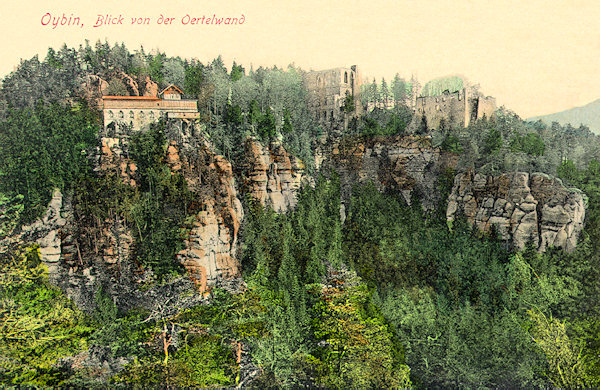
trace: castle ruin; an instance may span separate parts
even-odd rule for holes
[[[320,124],[329,127],[333,127],[338,123],[342,122],[346,117],[344,109],[347,96],[351,96],[354,106],[352,112],[355,115],[360,113],[359,89],[360,83],[360,77],[356,64],[348,68],[337,68],[319,71],[311,71],[304,74],[304,83],[305,87],[308,92],[308,103],[309,109],[313,112]]]
[[[421,94],[416,100],[416,123],[426,122],[428,129],[438,129],[443,119],[446,124],[450,125],[467,127],[471,122],[484,117],[490,119],[495,115],[496,107],[496,101],[493,97],[481,95],[474,87],[470,86],[464,78],[459,76],[452,76],[433,80],[427,83],[423,88]]]

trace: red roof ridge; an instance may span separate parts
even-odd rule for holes
[[[161,100],[160,98],[153,96],[117,96],[107,95],[102,97],[103,100]]]
[[[179,93],[183,95],[183,91],[175,85],[174,84],[170,84],[160,92],[159,95],[163,94],[165,91],[172,87],[178,91]]]

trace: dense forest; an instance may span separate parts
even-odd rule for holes
[[[419,82],[396,77],[389,87],[384,80],[364,85],[360,103],[375,108],[351,119],[341,134],[323,127],[309,111],[301,70],[297,67],[248,69],[236,63],[228,70],[220,57],[209,62],[169,57],[162,52],[129,51],[123,44],[86,43],[78,48],[49,49],[45,58],[25,60],[3,80],[0,92],[0,331],[0,381],[4,386],[49,387],[197,388],[202,387],[365,389],[412,388],[600,388],[600,139],[586,128],[527,122],[502,106],[493,118],[478,120],[465,127],[443,124],[435,131],[414,123],[411,103]],[[202,293],[193,287],[175,291],[174,297],[157,312],[140,305],[121,305],[110,291],[132,288],[118,285],[118,275],[149,270],[151,277],[134,287],[140,291],[167,291],[185,278],[186,271],[176,259],[204,194],[190,186],[182,174],[170,171],[166,154],[171,123],[163,120],[129,139],[129,157],[136,163],[135,186],[125,185],[116,173],[98,171],[96,155],[102,130],[101,113],[81,87],[90,74],[107,81],[110,95],[132,94],[122,75],[127,74],[142,90],[150,79],[160,87],[180,85],[188,98],[198,99],[203,138],[232,164],[236,180],[243,183],[246,172],[245,140],[250,137],[266,146],[277,141],[302,161],[313,182],[299,190],[297,206],[281,214],[248,196],[240,196],[244,210],[239,251],[242,287],[216,286]],[[507,172],[541,172],[557,177],[586,194],[585,226],[574,252],[552,247],[541,253],[532,243],[517,251],[493,233],[483,234],[463,219],[447,222],[446,203],[456,173],[470,170],[492,175]],[[321,170],[315,162],[317,145],[333,141],[414,136],[456,158],[456,166],[438,177],[436,185],[443,198],[435,208],[424,208],[416,191],[409,202],[396,191],[380,191],[373,183],[356,183],[345,200],[338,172]],[[132,233],[132,257],[126,268],[101,270],[109,275],[94,287],[92,305],[80,308],[51,280],[36,243],[14,240],[23,228],[43,216],[56,188],[71,197],[81,245],[77,248],[82,266],[91,262],[84,254],[95,252],[92,237],[106,218],[120,219]]]

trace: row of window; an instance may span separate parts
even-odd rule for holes
[[[321,76],[317,76],[317,85],[320,87],[324,87],[326,84],[326,80]],[[349,72],[345,71],[342,77],[343,83],[349,84],[348,83],[348,73]],[[350,84],[353,84],[354,80],[354,76],[353,73],[350,73]]]
[[[154,111],[150,111],[147,117],[151,120],[155,120],[156,115]],[[146,114],[144,111],[140,111],[137,118],[142,120],[146,118]],[[124,119],[124,111],[120,111],[116,114],[118,119]],[[130,110],[128,114],[128,118],[131,119],[135,119],[135,112]],[[114,119],[115,117],[115,113],[111,110],[109,110],[108,113],[109,119]]]
[[[418,112],[420,113],[424,113],[425,112],[424,108],[418,108]],[[436,111],[441,111],[440,105],[436,105],[435,108]]]
[[[325,109],[323,112],[322,110],[322,116],[320,112],[317,112],[317,120],[322,120],[320,119],[327,120],[328,118],[328,113]],[[332,120],[334,119],[334,112],[332,109],[329,113],[329,119]]]
[[[334,105],[338,105],[338,100],[336,96],[333,96],[329,97],[325,96],[324,101],[324,105],[328,105],[332,104]]]

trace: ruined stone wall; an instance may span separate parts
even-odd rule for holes
[[[442,119],[448,124],[455,126],[465,127],[469,125],[471,121],[486,117],[488,119],[494,117],[496,109],[496,102],[495,98],[474,95],[466,88],[452,93],[447,92],[437,96],[422,96],[417,98],[416,103],[416,124],[420,125],[423,115],[426,119],[427,123],[429,129],[439,129]]]
[[[477,118],[480,119],[484,118],[489,119],[494,117],[497,106],[496,105],[496,98],[488,96],[486,97],[479,97],[478,102],[478,107]]]
[[[343,114],[341,108],[347,95],[354,95],[355,107],[359,108],[359,94],[360,76],[356,66],[349,68],[337,68],[328,70],[308,72],[304,75],[304,83],[305,87],[308,92],[308,102],[309,108],[320,122],[325,125],[329,125],[343,118]]]
[[[447,214],[448,221],[454,220],[458,214],[463,214],[468,222],[478,227],[480,231],[489,232],[494,229],[501,238],[511,242],[516,249],[523,249],[530,239],[538,249],[542,251],[551,246],[571,251],[575,248],[579,234],[582,229],[585,216],[585,197],[579,190],[566,188],[559,179],[540,173],[529,174],[522,172],[507,173],[496,176],[488,176],[466,172],[456,176],[451,194],[448,201]]]
[[[417,124],[420,124],[423,116],[426,118],[428,129],[438,129],[443,118],[447,125],[464,126],[468,124],[470,114],[468,96],[466,96],[466,90],[463,90],[452,93],[445,93],[439,96],[428,96],[418,97],[416,103],[416,112]]]

